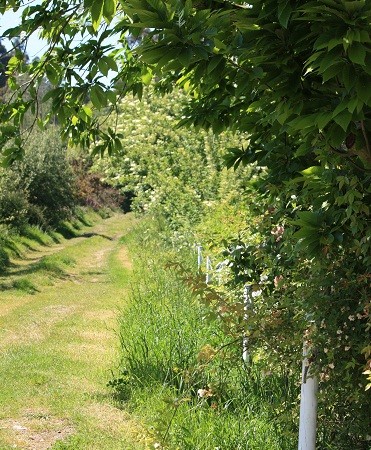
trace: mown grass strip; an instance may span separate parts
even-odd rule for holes
[[[3,387],[0,392],[0,448],[5,450],[17,444],[18,448],[88,450],[118,450],[124,448],[140,449],[143,430],[125,411],[116,407],[107,383],[111,377],[111,371],[118,363],[117,313],[126,301],[129,269],[120,262],[119,255],[125,253],[119,240],[134,224],[132,216],[114,216],[88,230],[93,236],[66,241],[48,249],[49,254],[35,263],[29,261],[30,270],[26,278],[38,291],[32,293],[25,290],[8,289],[0,292],[0,347],[1,351],[0,372]],[[63,267],[63,277],[55,271],[55,267]],[[25,279],[13,273],[15,282]]]

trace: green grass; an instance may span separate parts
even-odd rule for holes
[[[122,263],[124,251],[123,245],[116,237],[123,235],[133,226],[132,216],[115,216],[105,221],[101,221],[88,230],[93,232],[91,237],[66,240],[26,256],[30,259],[19,262],[2,282],[8,283],[8,289],[0,291],[0,344],[2,351],[0,362],[0,377],[3,387],[0,391],[0,448],[5,450],[16,445],[22,449],[31,444],[37,446],[37,438],[43,438],[54,449],[93,450],[117,450],[125,448],[142,449],[142,426],[116,405],[107,383],[111,377],[111,370],[117,366],[119,358],[116,318],[120,307],[126,302],[126,291],[130,269]],[[24,432],[18,432],[13,427],[18,424],[26,428]],[[113,241],[102,236],[115,237]]]
[[[181,254],[167,247],[159,240],[157,231],[141,227],[124,239],[134,256],[134,268],[129,306],[123,310],[121,321],[122,364],[111,384],[119,402],[142,419],[155,442],[170,450],[246,450],[290,450],[296,447],[296,430],[294,417],[286,414],[297,397],[297,387],[286,373],[263,374],[264,367],[255,366],[245,367],[241,358],[241,346],[239,342],[226,346],[224,350],[206,360],[201,359],[201,351],[206,348],[223,348],[228,342],[217,320],[205,321],[206,311],[169,263],[181,259],[188,266],[192,265],[188,251],[183,249]],[[211,397],[199,398],[198,389],[208,389]]]
[[[159,241],[157,231],[136,225],[133,232],[133,218],[129,216],[115,216],[92,227],[80,226],[79,237],[71,239],[58,238],[58,244],[31,241],[36,247],[36,251],[25,254],[25,260],[16,260],[6,276],[0,279],[0,341],[2,352],[0,363],[0,378],[5,388],[0,390],[0,448],[26,447],[34,436],[49,440],[52,450],[150,450],[156,442],[170,450],[261,450],[290,450],[295,447],[295,428],[292,417],[287,415],[285,405],[296,401],[297,393],[291,379],[284,373],[264,374],[260,366],[245,367],[242,363],[240,343],[230,345],[208,360],[199,359],[206,346],[216,349],[228,343],[217,321],[205,321],[206,312],[171,264],[180,258],[188,266],[192,266],[188,249],[181,249],[182,254]],[[198,389],[210,389],[211,397],[199,398]],[[128,254],[128,248],[135,261],[133,271]],[[24,432],[14,431],[14,425],[26,427]]]

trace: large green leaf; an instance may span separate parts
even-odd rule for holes
[[[365,64],[366,51],[365,47],[361,43],[355,42],[349,47],[348,52],[348,56],[351,61],[356,64],[358,64],[364,66]]]
[[[107,97],[101,86],[97,85],[93,85],[90,91],[90,98],[94,106],[99,109],[107,105]]]
[[[94,0],[92,3],[90,8],[92,21],[92,25],[94,30],[97,31],[101,22],[103,16],[103,12],[105,1],[106,0]]]
[[[103,15],[105,19],[109,22],[111,22],[116,12],[117,3],[116,0],[104,0],[103,9]]]

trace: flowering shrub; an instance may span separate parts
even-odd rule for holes
[[[234,174],[222,172],[222,159],[227,147],[235,144],[240,140],[230,133],[217,136],[202,130],[177,128],[177,118],[184,102],[184,95],[178,90],[167,96],[152,95],[150,90],[143,100],[127,99],[121,102],[116,128],[122,135],[122,151],[118,152],[108,160],[96,160],[95,170],[105,173],[105,180],[112,185],[120,188],[122,193],[133,197],[132,208],[137,211],[161,215],[166,218],[173,230],[181,229],[185,230],[200,221],[201,215],[208,203],[218,201],[221,186],[228,177],[230,189],[237,183]],[[116,119],[111,119],[110,126],[114,125]]]

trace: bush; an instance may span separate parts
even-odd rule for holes
[[[23,162],[20,165],[20,175],[29,195],[29,202],[37,208],[33,213],[32,219],[38,222],[45,220],[48,225],[55,226],[59,222],[72,216],[73,209],[76,205],[75,186],[75,177],[67,159],[66,148],[62,143],[55,130],[52,129],[42,133],[34,133],[28,145]]]
[[[27,143],[23,160],[15,163],[9,168],[0,173],[0,222],[5,224],[14,229],[19,230],[27,224],[35,225],[45,228],[56,225],[61,221],[71,217],[76,204],[75,185],[75,177],[67,159],[66,148],[62,143],[54,128],[42,133],[34,131]]]
[[[106,182],[120,189],[124,196],[130,198],[133,210],[164,216],[173,230],[188,228],[199,221],[205,206],[210,201],[219,201],[219,188],[226,177],[232,190],[237,181],[233,173],[222,173],[222,160],[228,146],[239,146],[242,139],[228,132],[217,136],[203,130],[177,128],[176,117],[185,101],[185,95],[180,91],[175,91],[170,95],[160,97],[149,90],[142,101],[127,99],[123,100],[120,106],[121,110],[117,118],[117,130],[123,133],[121,150],[108,159],[96,159],[93,167],[96,172],[104,175]],[[132,120],[126,120],[129,115]]]
[[[6,225],[16,231],[20,231],[25,226],[26,226],[29,220],[28,214],[30,206],[25,192],[21,190],[13,190],[11,186],[3,186],[7,183],[2,182],[0,186],[0,223]]]

